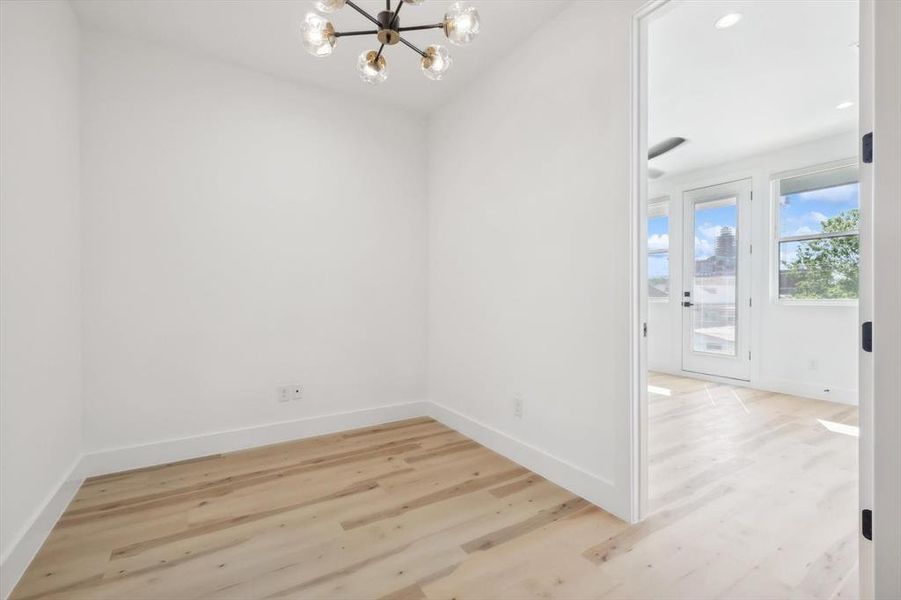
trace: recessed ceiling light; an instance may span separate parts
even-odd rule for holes
[[[733,26],[739,22],[742,17],[742,13],[730,13],[725,15],[716,21],[715,26],[718,29],[725,29]]]
[[[837,105],[836,108],[838,110],[843,110],[851,107],[855,104],[854,103],[850,101],[846,101]]]

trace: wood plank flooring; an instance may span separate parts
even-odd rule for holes
[[[650,468],[652,516],[633,527],[432,420],[421,419],[92,479],[84,484],[12,595],[12,599],[363,598],[839,598],[856,596],[857,439],[823,424],[856,425],[856,408],[665,375],[650,376]]]

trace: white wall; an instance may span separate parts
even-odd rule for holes
[[[429,396],[434,402],[479,424],[485,440],[521,441],[527,466],[542,471],[537,457],[544,456],[554,467],[543,472],[562,481],[567,471],[586,485],[577,491],[621,515],[628,516],[628,437],[629,382],[628,363],[629,263],[625,254],[629,232],[630,18],[640,2],[575,3],[502,60],[462,96],[441,109],[430,125],[429,250]],[[524,418],[514,418],[514,395],[525,398]],[[548,44],[553,39],[566,39],[566,43]]]
[[[5,568],[10,552],[69,474],[80,455],[82,410],[79,167],[79,90],[78,25],[67,2],[4,1],[0,5],[0,220],[0,438],[0,556]]]
[[[673,176],[650,182],[649,198],[670,197],[670,242],[671,296],[669,302],[649,302],[649,327],[648,352],[650,369],[677,373],[681,368],[682,332],[682,308],[680,304],[682,289],[682,195],[687,190],[744,178],[753,178],[753,192],[751,238],[754,249],[751,264],[753,307],[751,313],[751,385],[760,388],[855,404],[857,400],[857,305],[848,305],[777,302],[770,292],[775,246],[770,235],[773,211],[770,183],[774,174],[857,157],[857,136],[855,131],[844,134],[697,171]]]
[[[83,109],[86,439],[90,450],[102,450],[425,399],[426,305],[426,124],[397,110],[367,105],[352,98],[313,90],[212,60],[93,33],[84,38]],[[303,383],[304,400],[282,404],[276,401],[277,385]]]

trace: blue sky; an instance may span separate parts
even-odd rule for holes
[[[858,183],[851,183],[846,185],[784,196],[780,198],[780,235],[785,236],[802,235],[822,231],[821,222],[827,218],[836,216],[841,213],[859,206]]]
[[[669,245],[669,218],[666,216],[648,218],[648,250],[667,249]],[[668,261],[666,255],[649,255],[648,260],[648,276],[652,278],[661,277],[668,277]]]
[[[723,227],[728,227],[735,233],[737,218],[737,209],[735,205],[705,207],[705,204],[699,204],[695,214],[695,259],[704,259],[714,254],[716,237],[720,234]]]
[[[802,235],[821,231],[823,220],[859,206],[859,187],[857,183],[783,196],[779,200],[779,217],[780,235],[785,236]],[[704,209],[702,204],[696,214],[695,241],[695,253],[697,260],[713,255],[716,237],[723,226],[735,227],[736,206],[719,206]],[[669,248],[669,220],[667,216],[648,218],[648,250]],[[652,256],[649,257],[648,272],[650,277],[663,277],[668,275],[668,261],[662,256]],[[783,260],[790,260],[794,254],[796,243],[783,248]]]

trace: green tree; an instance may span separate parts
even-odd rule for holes
[[[791,297],[801,299],[849,299],[858,297],[859,267],[859,235],[845,236],[799,242],[796,254],[791,260],[782,260],[784,282],[794,288]],[[848,233],[857,231],[859,220],[859,209],[853,209],[821,222],[824,233]]]

